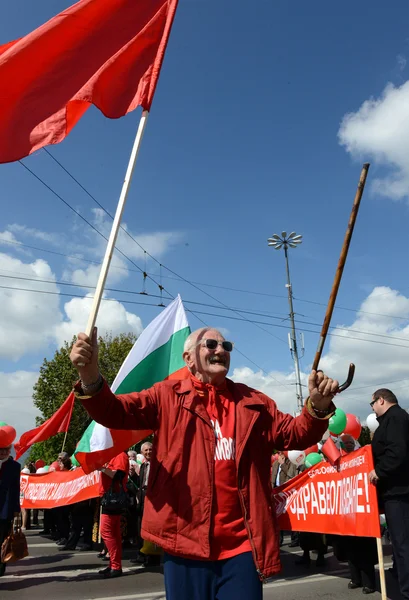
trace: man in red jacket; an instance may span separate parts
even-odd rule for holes
[[[227,379],[233,344],[225,340],[218,330],[203,328],[192,333],[185,342],[183,358],[192,376],[187,380],[161,382],[142,392],[115,396],[99,373],[97,336],[95,330],[92,340],[81,332],[71,352],[71,360],[81,377],[75,388],[77,395],[92,418],[106,427],[118,429],[153,430],[155,435],[142,527],[142,537],[161,546],[165,551],[165,586],[168,600],[187,600],[193,598],[207,600],[260,600],[262,596],[262,580],[280,571],[279,546],[279,532],[271,495],[270,458],[273,450],[304,449],[320,441],[335,410],[332,399],[338,388],[338,382],[327,377],[321,372],[312,372],[309,378],[309,397],[300,416],[295,418],[278,410],[275,402],[260,392]]]

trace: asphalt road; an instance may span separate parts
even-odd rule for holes
[[[97,571],[108,564],[98,559],[95,552],[61,552],[51,540],[38,536],[35,530],[27,533],[30,555],[22,561],[8,566],[5,576],[0,579],[0,596],[1,600],[124,600],[165,600],[163,576],[160,568],[148,570],[130,565],[129,558],[133,555],[128,550],[124,553],[124,577],[113,580],[102,580]],[[301,553],[299,547],[293,550],[284,545],[282,549],[283,572],[276,578],[264,585],[264,600],[293,600],[299,598],[303,600],[358,600],[364,597],[360,590],[351,591],[346,588],[349,578],[347,565],[339,563],[330,553],[327,557],[327,566],[323,569],[317,569],[314,565],[307,569],[294,565],[295,558]],[[395,581],[391,575],[387,574],[388,599],[401,600]],[[376,593],[368,597],[374,600],[381,600],[381,593]],[[385,555],[386,567],[390,566],[389,557]]]

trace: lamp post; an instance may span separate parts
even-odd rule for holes
[[[290,339],[290,349],[294,362],[296,381],[297,408],[301,413],[303,406],[303,397],[299,363],[296,333],[294,315],[292,287],[290,277],[288,254],[288,248],[295,248],[302,243],[302,235],[298,235],[294,232],[291,232],[287,237],[287,232],[283,231],[281,235],[275,234],[270,238],[268,240],[268,245],[273,247],[277,250],[284,249],[286,266],[288,298],[290,311],[291,330]]]

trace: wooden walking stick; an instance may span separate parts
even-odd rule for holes
[[[331,320],[347,256],[358,212],[366,181],[369,168],[369,163],[365,163],[362,169],[349,221],[334,280],[329,299],[317,349],[313,363],[312,369],[317,370],[324,346]],[[350,365],[347,379],[345,383],[339,386],[339,392],[343,391],[351,385],[354,375],[355,369],[355,365],[351,363]]]

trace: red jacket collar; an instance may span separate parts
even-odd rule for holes
[[[254,405],[265,405],[264,401],[255,395],[255,391],[242,384],[237,384],[230,379],[226,378],[228,389],[237,403],[240,402],[243,406]],[[192,403],[197,394],[192,382],[190,378],[188,378],[177,382],[174,387],[174,391],[179,395],[189,395],[184,401],[184,406],[189,407]]]

